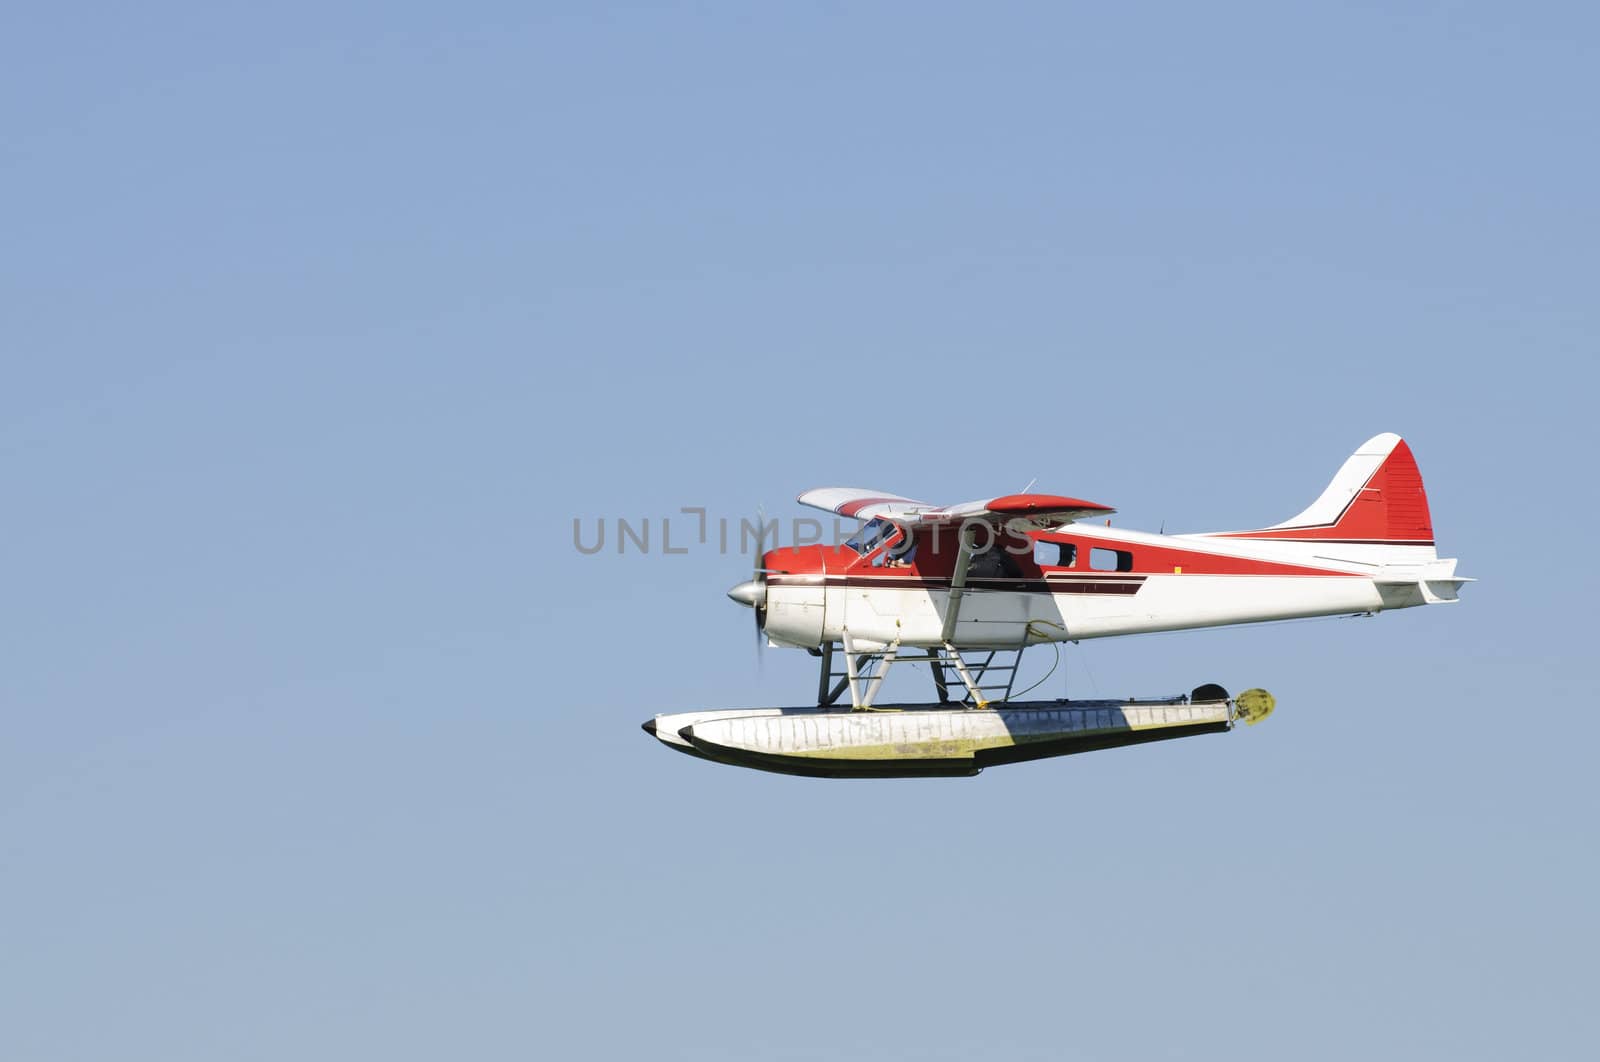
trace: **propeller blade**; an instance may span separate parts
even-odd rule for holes
[[[764,505],[757,503],[757,539],[751,581],[754,585],[754,600],[752,610],[754,617],[758,671],[764,673],[764,656],[767,640],[764,634],[766,618],[766,602],[767,588],[765,576],[768,570],[763,565],[765,553],[766,526]]]
[[[764,609],[757,609],[756,614],[756,625],[755,629],[756,639],[756,656],[758,667],[758,672],[764,672],[764,656],[767,640],[764,634]]]

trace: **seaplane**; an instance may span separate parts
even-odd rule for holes
[[[1026,700],[1013,694],[1023,653],[1033,647],[1081,640],[1322,617],[1363,615],[1458,601],[1457,560],[1438,558],[1424,485],[1411,449],[1399,435],[1385,433],[1359,446],[1312,504],[1290,520],[1260,529],[1187,534],[1150,533],[1111,527],[1112,507],[1072,497],[1026,492],[944,507],[874,490],[828,486],[800,493],[798,503],[858,522],[848,542],[758,549],[755,572],[727,595],[753,612],[758,635],[770,647],[803,649],[820,661],[815,704],[662,714],[642,724],[647,732],[674,750],[715,762],[795,775],[835,778],[972,776],[992,766],[1229,730],[1264,719],[1276,705],[1271,693],[1252,688],[1235,695],[1210,682],[1178,696],[1124,700]],[[878,703],[883,682],[895,664],[928,666],[935,699],[924,703]]]

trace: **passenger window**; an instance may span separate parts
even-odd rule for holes
[[[1108,571],[1129,572],[1133,570],[1132,556],[1131,552],[1099,548],[1092,548],[1090,552],[1090,567],[1095,570]]]
[[[1075,562],[1075,546],[1069,543],[1063,543],[1041,540],[1034,540],[1034,560],[1036,565],[1043,567],[1070,567]]]

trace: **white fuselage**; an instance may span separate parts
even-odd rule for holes
[[[1455,600],[1454,560],[1437,561],[1432,546],[1373,549],[1359,544],[1248,542],[1203,536],[1164,536],[1096,527],[1091,534],[1073,529],[1082,556],[1089,546],[1127,549],[1142,557],[1159,556],[1170,562],[1161,570],[1101,571],[1083,567],[1043,569],[1031,577],[974,578],[965,586],[951,643],[958,647],[987,648],[1376,611]],[[849,638],[860,645],[940,646],[950,593],[949,580],[924,580],[908,572],[880,568],[864,571],[772,575],[767,585],[765,630],[774,643],[810,647]]]

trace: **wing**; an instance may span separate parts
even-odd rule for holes
[[[818,488],[803,492],[797,499],[798,503],[856,519],[886,519],[901,524],[956,523],[971,520],[1047,529],[1089,517],[1107,516],[1115,512],[1113,508],[1080,499],[1037,493],[1017,494],[941,507],[892,494],[857,488]]]
[[[899,520],[908,519],[918,513],[936,508],[930,504],[905,497],[867,489],[842,487],[826,487],[807,490],[795,499],[801,504],[855,519],[868,520],[886,516]]]

